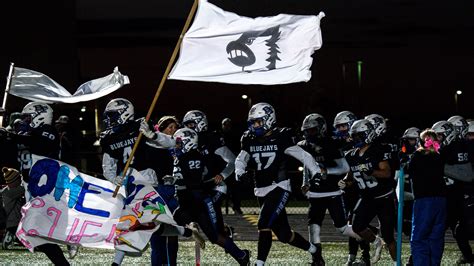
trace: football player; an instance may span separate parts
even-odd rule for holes
[[[224,180],[234,172],[235,166],[235,154],[225,145],[224,138],[220,132],[209,130],[207,116],[202,111],[196,110],[192,110],[187,112],[183,118],[183,125],[188,128],[192,129],[198,133],[199,142],[198,143],[198,150],[204,155],[207,162],[209,179],[206,181],[213,197],[213,201],[218,211],[221,211],[221,204],[227,192],[227,187]]]
[[[25,182],[29,183],[29,171],[32,165],[32,159],[31,154],[40,155],[54,159],[58,159],[59,155],[59,139],[57,131],[52,124],[53,120],[53,110],[48,104],[36,102],[29,102],[23,109],[21,113],[22,121],[21,131],[17,133],[11,133],[10,135],[15,143],[18,145],[18,160],[20,164],[20,169]],[[65,257],[61,249],[57,244],[48,243],[35,247],[35,249],[42,252],[56,265],[70,265]],[[73,247],[70,252],[70,258],[73,258],[77,253],[77,248]],[[27,201],[31,197],[27,191]]]
[[[437,134],[441,142],[441,146],[440,153],[445,163],[445,180],[447,188],[447,204],[448,212],[447,225],[452,231],[462,255],[457,262],[461,264],[474,262],[474,260],[466,231],[466,223],[462,216],[463,208],[465,204],[464,195],[468,198],[470,193],[469,189],[474,175],[472,171],[472,166],[469,160],[469,148],[465,139],[468,129],[468,124],[464,118],[460,116],[454,116],[445,121],[440,121],[434,124],[432,128]]]
[[[333,123],[334,130],[334,134],[333,138],[338,141],[341,148],[344,153],[348,151],[353,148],[353,143],[351,137],[350,139],[349,131],[352,125],[357,119],[353,113],[349,111],[340,111],[335,117]],[[362,251],[362,256],[361,260],[368,264],[370,263],[370,248],[369,244],[365,241],[357,241],[356,238],[349,237],[348,245],[349,249],[349,255],[347,260],[346,265],[350,265],[354,264],[356,259],[357,253],[359,246],[361,247]],[[346,209],[349,215],[349,220],[352,215],[352,211],[359,198],[358,193],[358,186],[348,186],[350,187],[345,187],[343,196],[345,201]]]
[[[373,143],[376,136],[374,127],[367,119],[362,119],[354,122],[350,130],[350,135],[354,142],[354,148],[346,153],[345,157],[350,166],[350,171],[340,183],[341,188],[356,182],[359,189],[359,199],[356,205],[352,221],[352,230],[363,239],[369,242],[374,243],[376,248],[373,263],[380,260],[381,240],[369,227],[370,222],[377,216],[381,226],[381,234],[387,245],[392,259],[396,261],[396,247],[393,233],[395,217],[395,211],[393,187],[393,181],[389,162],[385,157],[385,152],[381,146]]]
[[[189,128],[182,128],[175,132],[174,138],[178,140],[177,155],[174,164],[173,176],[177,178],[176,183],[178,187],[178,196],[181,207],[185,209],[187,213],[191,215],[191,219],[197,222],[202,230],[211,242],[220,246],[228,253],[241,265],[248,265],[250,258],[250,252],[239,248],[229,236],[223,233],[223,218],[221,212],[216,211],[216,207],[207,188],[206,179],[208,169],[206,157],[198,149],[198,134],[193,130]]]
[[[175,146],[175,141],[172,137],[160,132],[155,132],[149,128],[148,123],[142,119],[134,120],[134,107],[131,102],[123,98],[117,98],[110,101],[107,105],[104,112],[106,129],[100,134],[100,142],[103,152],[103,157],[102,164],[104,177],[111,182],[120,186],[124,182],[128,191],[127,180],[121,179],[122,174],[140,131],[148,140],[140,143],[131,161],[130,166],[139,171],[144,170],[148,170],[151,175],[162,177],[165,173],[164,169],[167,167],[160,164],[166,160],[159,161],[160,151],[157,147],[167,148],[171,148]],[[182,214],[176,199],[174,197],[174,186],[167,187],[159,186],[158,179],[155,188],[163,198],[176,219]],[[125,253],[121,251],[116,251],[113,265],[119,265],[122,263]],[[188,238],[193,231],[188,228],[184,228],[180,233]],[[153,262],[160,260],[156,257],[152,257]],[[177,222],[181,225],[185,225],[184,224]]]
[[[305,151],[309,152],[320,166],[322,172],[326,174],[326,178],[322,179],[319,183],[313,182],[309,175],[308,171],[304,171],[302,191],[309,198],[310,204],[308,215],[309,240],[317,247],[317,251],[313,256],[313,265],[326,265],[322,255],[322,250],[320,238],[320,231],[327,209],[333,221],[334,226],[342,233],[350,236],[354,234],[347,224],[347,216],[344,204],[342,193],[338,186],[338,181],[342,179],[349,170],[349,166],[338,144],[333,139],[326,137],[327,126],[324,117],[319,114],[314,113],[306,116],[302,123],[301,130],[304,136],[304,140],[298,142],[298,146],[302,147]]]
[[[254,192],[257,197],[261,208],[258,223],[258,246],[257,265],[264,265],[270,250],[272,242],[272,230],[280,241],[307,251],[313,255],[317,250],[316,246],[306,240],[299,234],[293,231],[289,225],[285,207],[289,199],[291,188],[289,178],[286,174],[286,164],[289,155],[295,158],[306,167],[317,183],[321,176],[321,170],[312,156],[296,144],[295,136],[290,128],[282,128],[276,127],[276,117],[274,108],[269,103],[259,103],[252,106],[248,115],[248,123],[249,129],[243,133],[241,140],[241,150],[236,160],[236,178],[240,179],[250,175],[254,178],[255,184]]]

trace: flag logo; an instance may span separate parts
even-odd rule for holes
[[[255,54],[249,46],[251,46],[256,38],[265,37],[271,36],[270,38],[265,40],[265,45],[269,47],[268,53],[269,57],[265,60],[269,62],[269,65],[266,66],[268,70],[276,69],[276,61],[281,59],[277,56],[280,52],[279,48],[277,43],[280,38],[280,33],[279,26],[275,26],[270,28],[263,31],[249,31],[242,34],[238,39],[231,42],[227,45],[226,50],[229,56],[228,60],[235,65],[241,67],[243,72],[245,71],[244,67],[252,65],[256,62],[256,58]]]

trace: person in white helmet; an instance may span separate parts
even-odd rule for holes
[[[272,231],[280,241],[307,251],[312,255],[317,252],[316,246],[302,237],[299,233],[293,231],[288,223],[285,207],[289,199],[291,190],[289,178],[286,174],[286,163],[290,155],[301,162],[309,171],[311,179],[317,180],[322,178],[321,170],[318,164],[311,155],[296,144],[294,133],[290,128],[280,128],[276,126],[276,119],[275,110],[269,103],[257,103],[250,108],[247,121],[249,129],[243,133],[241,140],[241,150],[236,160],[236,177],[240,179],[245,177],[254,179],[255,186],[254,193],[257,197],[261,207],[258,223],[258,251],[256,265],[264,265],[270,251],[272,243]]]

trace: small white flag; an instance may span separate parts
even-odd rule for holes
[[[204,0],[200,0],[198,10],[192,26],[184,36],[179,57],[170,74],[169,79],[216,82],[240,84],[261,84],[265,85],[289,83],[307,81],[311,78],[310,68],[313,60],[311,55],[322,46],[322,40],[320,26],[320,19],[324,17],[323,11],[316,16],[282,14],[271,17],[262,17],[252,18],[240,16],[234,13],[228,12]]]
[[[130,83],[129,78],[119,72],[117,67],[115,67],[114,72],[107,76],[89,81],[80,86],[73,95],[72,95],[62,86],[47,76],[39,72],[23,68],[15,67],[11,82],[9,93],[13,95],[33,101],[36,101],[50,103],[75,103],[93,100],[99,98],[115,91],[125,85]]]

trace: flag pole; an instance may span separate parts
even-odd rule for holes
[[[194,2],[188,16],[181,33],[175,47],[162,78],[153,100],[144,121],[148,121],[153,111],[159,96],[163,88],[165,82],[171,70],[172,65],[177,55],[184,35],[188,29],[192,19],[196,11],[198,4],[198,0],[194,0]],[[142,137],[142,133],[140,132],[132,150],[121,175],[121,180],[123,180],[129,167],[135,152]],[[116,197],[117,194],[120,188],[120,185],[117,185],[112,197]]]
[[[11,63],[10,66],[9,73],[7,79],[6,86],[4,94],[3,102],[2,103],[0,117],[1,115],[0,123],[0,127],[3,127],[3,123],[4,117],[6,110],[6,103],[8,95],[8,93],[10,89],[11,78],[12,78],[14,67],[14,63]]]

